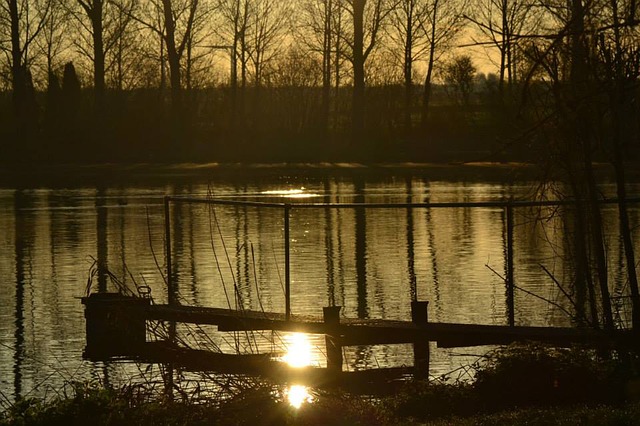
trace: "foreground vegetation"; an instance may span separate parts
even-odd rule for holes
[[[19,401],[7,409],[0,418],[0,425],[81,425],[90,421],[95,425],[147,424],[160,425],[250,425],[258,424],[343,425],[440,424],[483,425],[515,424],[540,425],[635,425],[640,421],[640,404],[632,400],[633,357],[614,357],[605,361],[589,350],[561,350],[529,345],[517,345],[498,350],[490,355],[478,368],[474,383],[406,382],[391,395],[373,397],[349,395],[337,390],[314,391],[313,400],[297,408],[291,407],[280,387],[263,384],[248,388],[236,395],[222,400],[176,400],[163,395],[153,395],[131,385],[116,388],[77,383],[71,386],[72,391],[62,397],[48,401],[29,399]]]

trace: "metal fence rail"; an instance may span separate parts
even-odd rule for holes
[[[284,226],[285,288],[285,315],[287,322],[291,317],[290,238],[290,212],[294,209],[427,209],[450,208],[503,208],[506,215],[507,238],[506,259],[507,268],[505,280],[506,284],[508,322],[511,327],[515,325],[513,245],[514,213],[514,208],[541,207],[554,207],[583,204],[590,201],[573,199],[561,200],[517,200],[511,199],[500,201],[413,203],[282,203],[206,198],[171,196],[165,196],[163,200],[165,225],[165,251],[167,259],[167,273],[168,301],[170,305],[177,303],[177,296],[172,276],[171,229],[171,203],[177,203],[219,205],[282,209]],[[620,201],[616,199],[602,199],[597,202],[604,205],[619,205]],[[625,203],[633,204],[640,203],[640,197],[626,198]]]

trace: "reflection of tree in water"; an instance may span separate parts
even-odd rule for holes
[[[251,242],[249,237],[248,218],[248,211],[247,206],[237,207],[236,218],[235,238],[236,244],[235,252],[236,258],[236,267],[237,285],[238,287],[236,296],[240,307],[245,308],[251,307],[251,283],[250,260],[249,251]],[[246,193],[246,186],[244,190]]]
[[[96,230],[97,238],[97,255],[98,277],[98,292],[107,292],[108,260],[108,244],[107,229],[108,221],[106,201],[106,189],[102,186],[98,186],[96,193],[95,205],[97,216]]]
[[[14,193],[15,259],[15,274],[16,278],[15,303],[15,332],[14,337],[15,341],[14,364],[14,396],[16,401],[22,397],[22,372],[24,360],[26,355],[25,340],[25,316],[24,312],[25,296],[25,289],[27,281],[31,282],[31,277],[27,270],[32,269],[28,266],[31,262],[31,253],[34,243],[34,234],[33,219],[29,209],[34,206],[32,198],[26,191],[19,190]]]
[[[326,266],[327,288],[328,306],[336,306],[335,289],[335,269],[334,260],[335,252],[333,244],[333,232],[335,224],[333,222],[334,209],[323,209],[324,216],[325,252]],[[323,182],[324,188],[324,193],[323,202],[329,205],[332,201],[330,184],[327,178]]]
[[[409,276],[410,292],[411,301],[417,301],[417,280],[415,270],[415,254],[413,209],[407,207],[406,212],[406,223],[407,245],[408,272]],[[413,203],[413,196],[412,179],[410,176],[406,178],[406,191],[407,195],[406,199],[406,203]]]
[[[194,218],[195,220],[194,209],[198,207],[194,205],[188,205],[188,221],[189,219],[188,228],[189,250],[189,266],[190,272],[188,276],[189,280],[189,288],[190,296],[194,304],[199,305],[198,301],[198,297],[196,269],[196,250],[194,238],[195,233],[194,226]],[[190,185],[188,193],[192,193],[192,189]]]
[[[366,210],[363,208],[355,208],[355,253],[357,288],[357,310],[358,318],[368,318],[367,290],[366,237]],[[355,183],[355,203],[364,203],[365,199],[364,194],[365,186],[362,180],[356,178]]]
[[[439,277],[439,273],[437,259],[437,255],[434,232],[433,231],[434,226],[430,208],[426,208],[425,213],[426,225],[429,243],[430,260],[433,284],[435,301],[436,315],[436,319],[440,319],[442,311]],[[426,202],[430,202],[427,199]]]

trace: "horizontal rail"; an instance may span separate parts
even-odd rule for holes
[[[178,196],[164,196],[165,209],[167,272],[167,280],[169,295],[169,302],[173,301],[175,291],[172,274],[171,264],[172,264],[170,243],[171,239],[170,220],[171,210],[168,205],[172,202],[177,203],[184,203],[264,208],[276,208],[284,210],[284,220],[285,284],[285,311],[286,319],[290,320],[291,312],[290,242],[290,227],[289,216],[292,209],[401,209],[462,208],[498,208],[506,210],[508,234],[507,239],[507,260],[512,266],[513,258],[513,209],[519,207],[555,207],[567,205],[574,205],[580,202],[588,203],[588,200],[555,200],[533,201],[511,199],[499,201],[418,203],[313,203],[285,202],[279,203],[269,202]],[[510,325],[515,326],[513,292],[513,267],[509,266],[507,276],[507,298]],[[598,200],[598,204],[619,204],[619,199],[604,199]],[[624,201],[628,203],[640,203],[640,197],[632,197]]]
[[[543,201],[523,200],[490,201],[470,202],[398,203],[284,203],[280,203],[253,201],[246,201],[215,199],[191,197],[170,196],[165,198],[172,202],[178,202],[202,204],[209,204],[243,206],[298,209],[302,208],[307,209],[311,208],[322,209],[361,208],[374,208],[378,209],[403,208],[486,208],[527,207],[548,207],[570,205],[576,204],[580,202],[587,203],[587,200],[547,200]],[[619,204],[619,199],[605,199],[597,201],[600,204]],[[624,202],[631,203],[640,203],[640,197],[629,198]]]

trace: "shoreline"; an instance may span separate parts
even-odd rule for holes
[[[346,176],[387,177],[418,176],[429,180],[523,182],[538,181],[540,172],[535,164],[518,162],[480,162],[432,163],[410,162],[368,163],[353,162],[285,163],[228,163],[209,162],[205,163],[107,163],[85,164],[22,164],[4,165],[0,170],[0,188],[46,186],[79,186],[120,183],[153,182],[178,182],[183,181],[208,182],[219,179],[234,179],[245,177],[249,180],[266,176],[281,175],[285,177],[292,174],[304,177],[318,178],[330,175]],[[610,165],[603,163],[595,164],[599,179],[613,180],[613,171]],[[627,172],[631,181],[640,178],[640,164],[630,166]]]

